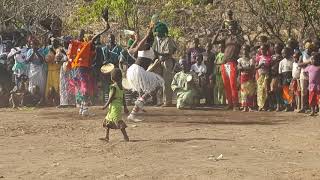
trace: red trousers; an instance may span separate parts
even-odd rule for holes
[[[239,101],[238,100],[237,78],[237,66],[236,62],[232,62],[232,61],[225,64],[221,65],[221,71],[222,77],[224,84],[225,91],[227,99],[229,105],[238,106]]]

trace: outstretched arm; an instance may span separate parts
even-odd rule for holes
[[[92,38],[92,42],[93,42],[100,36],[106,32],[110,29],[110,26],[108,22],[107,25],[106,29],[103,30],[103,31],[96,35]]]
[[[220,28],[214,37],[211,42],[211,44],[222,44],[224,41],[224,39],[218,40],[218,38],[221,32],[222,32],[222,28],[221,30]]]
[[[140,50],[141,50],[142,47],[146,42],[148,38],[151,34],[152,32],[152,28],[149,28],[147,34],[145,36],[139,43],[135,41],[137,43],[135,44],[139,44],[135,47],[133,45],[131,49],[130,47],[130,52],[131,54],[135,54]]]

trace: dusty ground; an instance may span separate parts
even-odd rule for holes
[[[304,115],[299,115],[292,113],[246,113],[206,109],[194,111],[179,111],[174,108],[147,108],[148,112],[144,115],[145,122],[134,124],[129,122],[127,131],[132,141],[128,143],[122,142],[122,137],[120,131],[112,131],[110,144],[97,139],[104,136],[104,132],[100,125],[105,112],[94,107],[95,116],[87,119],[80,118],[77,114],[75,109],[64,109],[48,108],[32,110],[28,109],[16,111],[7,109],[0,109],[0,179],[126,179],[151,180],[178,179],[186,180],[193,179],[254,179],[320,179],[320,118],[310,118]],[[218,161],[213,160],[223,153],[223,159]]]

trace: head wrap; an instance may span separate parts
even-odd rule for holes
[[[158,33],[158,36],[162,37],[168,35],[168,31],[169,33],[167,25],[161,22],[159,22],[156,24],[155,31],[156,32]]]
[[[134,40],[130,38],[128,41],[127,45],[129,46],[127,47],[131,47],[133,45],[134,41]]]

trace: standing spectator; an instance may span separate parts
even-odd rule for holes
[[[289,86],[292,80],[292,75],[293,61],[291,55],[291,49],[287,47],[282,50],[282,55],[284,59],[280,62],[279,67],[279,74],[281,78],[282,90],[282,97],[284,101],[285,107],[286,105],[285,111],[287,112],[290,110],[293,98],[289,90]]]
[[[268,87],[269,73],[271,60],[271,56],[269,55],[268,50],[269,49],[267,45],[262,45],[260,49],[261,49],[261,55],[259,55],[256,59],[256,69],[258,73],[257,76],[257,101],[259,109],[259,111],[265,110],[266,100],[267,102],[268,97],[269,85]]]
[[[31,49],[28,50],[27,55],[27,61],[30,62],[28,77],[29,77],[29,90],[32,94],[34,89],[33,87],[38,86],[39,90],[40,88],[40,93],[44,98],[45,93],[46,79],[46,77],[44,69],[44,64],[45,60],[44,55],[39,47],[39,42],[37,39],[33,38],[32,38],[30,42]]]
[[[222,105],[226,104],[226,99],[225,94],[223,81],[221,71],[221,66],[223,66],[223,63],[225,46],[224,44],[220,44],[218,53],[216,56],[214,69],[214,73],[213,73],[215,78],[214,89],[214,103],[218,105]]]
[[[196,57],[200,54],[204,53],[206,50],[204,48],[200,47],[200,40],[198,38],[194,38],[194,39],[193,43],[194,47],[190,48],[187,53],[188,63],[190,65],[192,65],[196,63]]]
[[[156,55],[161,62],[162,66],[162,76],[165,82],[164,88],[163,91],[163,100],[164,104],[163,105],[164,107],[171,106],[172,104],[172,97],[173,93],[171,88],[171,84],[174,74],[175,60],[173,59],[173,55],[177,50],[177,46],[173,39],[172,38],[168,36],[168,28],[164,23],[158,22],[155,28],[155,32],[157,33],[156,38],[153,45],[153,51],[154,49]]]
[[[302,53],[302,54],[301,58],[300,56],[299,67],[301,67],[300,81],[301,95],[301,110],[298,112],[303,113],[304,113],[306,109],[308,93],[308,75],[304,73],[304,69],[310,65],[311,63],[311,55],[314,50],[314,46],[311,42],[307,42],[305,45],[305,49]]]

